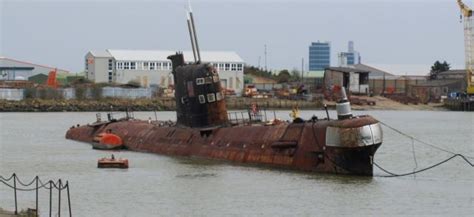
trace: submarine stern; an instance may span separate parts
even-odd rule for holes
[[[334,172],[336,173],[371,176],[373,175],[373,158],[375,153],[382,143],[383,135],[380,123],[376,120],[369,116],[363,116],[363,117],[344,120],[342,125],[340,121],[336,121],[328,126],[326,130],[326,135],[325,160],[329,161]]]

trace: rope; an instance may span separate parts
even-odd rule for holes
[[[12,179],[15,175],[15,173],[13,174],[7,179],[0,175],[0,180],[8,181]]]
[[[459,154],[454,154],[454,155],[440,162],[428,167],[415,171],[409,173],[397,174],[389,171],[385,169],[376,163],[375,162],[373,163],[377,168],[390,175],[382,176],[383,177],[398,177],[412,175],[431,169],[441,165],[457,157],[460,157],[472,167],[474,167],[474,163],[470,162],[467,158],[466,156]]]
[[[45,183],[40,179],[36,177],[30,182],[27,184],[26,184],[20,180],[16,174],[15,173],[7,179],[2,176],[0,176],[0,182],[4,183],[4,184],[13,189],[15,189],[14,186],[8,183],[11,180],[15,177],[15,179],[18,183],[24,187],[27,187],[33,185],[35,182],[37,178],[39,183],[38,190],[39,189],[44,188],[49,190],[52,187],[48,187],[50,182],[52,182],[53,189],[54,188],[58,190],[63,190],[68,187],[64,185],[59,186],[59,180],[55,183],[51,180]],[[22,191],[30,191],[38,189],[36,188],[37,187],[31,188],[22,188],[16,187],[17,190]]]
[[[414,141],[412,138],[412,153],[415,165],[414,169],[413,167],[413,172],[415,172],[418,167],[418,165],[416,157],[415,148]],[[415,176],[414,176],[415,178],[417,177]]]
[[[444,152],[449,153],[455,155],[460,154],[440,147],[429,143],[421,140],[417,138],[400,131],[401,130],[396,129],[385,123],[381,121],[380,122],[381,124],[396,132],[413,140],[421,143],[422,144],[426,145]],[[465,155],[463,155],[463,157],[471,159],[474,159],[474,157]]]
[[[22,188],[16,187],[16,190],[23,191],[33,191],[37,189],[37,188],[36,187],[32,188]],[[0,182],[13,189],[15,189],[15,187],[8,183],[3,180],[0,180]],[[40,185],[42,186],[38,186],[38,189],[45,188],[46,188],[45,185]]]
[[[26,187],[31,185],[36,181],[36,177],[29,183],[28,184],[24,184],[18,177],[18,176],[15,175],[16,179],[17,182],[18,180],[18,183]]]

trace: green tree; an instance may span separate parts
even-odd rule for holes
[[[84,86],[76,86],[75,91],[75,98],[78,100],[85,100],[87,96],[87,88]]]
[[[448,71],[450,68],[450,64],[448,64],[445,60],[442,64],[440,61],[436,61],[432,67],[431,65],[431,70],[429,74],[429,79],[431,80],[435,80],[440,72]]]
[[[29,88],[24,89],[24,98],[27,99],[33,99],[37,97],[37,88],[31,87]]]
[[[301,79],[300,71],[296,70],[298,69],[293,69],[291,72],[291,76],[290,81],[300,81]]]
[[[258,76],[260,77],[271,78],[273,79],[274,78],[273,74],[269,71],[262,70],[256,67],[252,66],[245,66],[244,69],[244,74],[248,74]]]
[[[92,99],[97,100],[103,99],[102,98],[102,87],[97,85],[94,85],[91,89],[91,95]]]
[[[285,70],[281,70],[277,76],[277,79],[278,83],[283,83],[288,82],[291,76],[288,70],[284,69]]]

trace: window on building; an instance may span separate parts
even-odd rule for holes
[[[205,96],[203,95],[199,95],[198,98],[199,98],[199,102],[202,104],[203,104],[207,101],[205,101]]]
[[[225,63],[224,66],[225,66],[224,70],[226,71],[230,71],[230,64],[229,63]]]
[[[149,66],[149,62],[144,62],[143,64],[144,70],[150,70]]]
[[[214,102],[216,100],[215,95],[214,93],[209,93],[208,95],[207,93],[207,98],[208,102]]]
[[[223,63],[219,63],[218,65],[218,69],[219,71],[223,71],[224,69],[224,64]]]
[[[122,68],[126,70],[130,69],[130,62],[124,62],[124,67]]]
[[[118,62],[116,63],[116,67],[118,70],[122,70],[123,68],[123,62]]]
[[[151,70],[155,70],[156,68],[156,63],[154,62],[150,62],[149,65],[149,69]]]
[[[136,62],[130,62],[130,69],[131,69],[135,70],[136,68]]]
[[[360,73],[359,76],[359,85],[368,84],[369,82],[369,78],[368,73]]]
[[[110,59],[108,61],[108,70],[113,70],[113,61],[114,60]]]
[[[237,69],[237,64],[231,64],[231,71],[236,71]]]
[[[237,71],[242,71],[243,69],[243,64],[237,64]]]
[[[85,69],[87,72],[88,68],[88,60],[86,57],[85,62]]]

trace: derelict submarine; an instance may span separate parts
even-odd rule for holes
[[[257,110],[249,111],[246,121],[232,120],[227,112],[224,91],[221,85],[218,72],[212,65],[201,63],[192,13],[188,13],[188,27],[192,44],[195,63],[186,64],[182,53],[177,53],[168,57],[172,63],[172,73],[174,77],[177,121],[172,123],[143,121],[131,118],[113,119],[106,121],[98,120],[94,123],[70,128],[65,135],[67,139],[90,143],[94,143],[94,138],[101,133],[112,132],[122,139],[124,147],[130,150],[176,156],[189,156],[223,160],[240,163],[271,166],[280,168],[329,173],[373,176],[373,157],[378,147],[382,144],[383,136],[380,122],[370,116],[353,116],[344,89],[342,91],[342,98],[336,105],[338,120],[332,120],[327,117],[319,120],[315,117],[307,121],[297,118],[291,123],[275,120],[268,122],[262,121]]]

